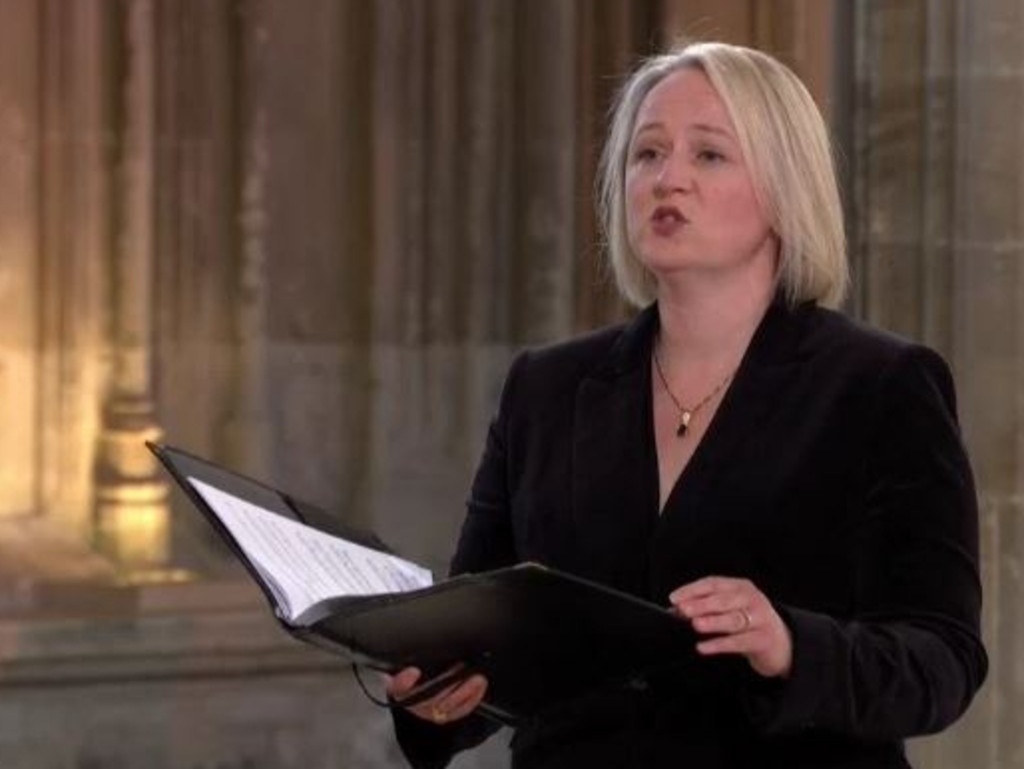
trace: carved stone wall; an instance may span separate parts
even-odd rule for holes
[[[1016,114],[1021,21],[1012,1],[823,2],[816,0],[364,0],[0,0],[0,352],[0,763],[3,767],[234,769],[400,766],[384,715],[360,698],[344,665],[290,641],[268,617],[260,597],[179,495],[165,501],[155,468],[138,449],[141,437],[157,435],[287,489],[378,532],[402,552],[440,570],[450,554],[471,475],[508,361],[520,346],[555,339],[623,317],[600,261],[591,191],[609,96],[638,57],[686,34],[756,44],[790,61],[831,116],[845,149],[858,291],[853,310],[942,348],[957,366],[966,426],[984,491],[989,638],[1000,682],[1015,676],[1020,619],[1011,611],[1017,553],[1019,408],[994,414],[990,402],[1016,403],[1018,200],[1012,159],[1018,143],[997,118]],[[1022,746],[1010,727],[1022,696],[1013,683],[994,683],[963,727],[915,747],[923,766],[1015,766]],[[501,738],[458,766],[502,764]],[[57,739],[44,723],[71,723]]]
[[[106,356],[104,335],[106,287],[103,277],[110,235],[108,187],[103,173],[110,145],[102,104],[106,77],[99,32],[103,17],[96,3],[83,2],[61,10],[52,2],[7,0],[2,4],[0,102],[0,296],[5,311],[0,315],[0,420],[0,531],[0,584],[9,585],[32,575],[78,578],[110,574],[110,567],[91,553],[92,471]]]

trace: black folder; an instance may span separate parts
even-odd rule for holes
[[[325,533],[384,552],[390,552],[376,536],[344,526],[336,518],[268,486],[172,447],[149,444],[151,449],[244,565],[264,592],[276,617],[291,635],[377,669],[392,672],[414,664],[431,677],[460,664],[487,677],[489,686],[482,710],[508,724],[607,686],[641,686],[655,673],[692,664],[696,638],[690,627],[667,609],[584,579],[531,562],[483,573],[460,575],[414,591],[368,596],[339,597],[320,602],[296,622],[288,620],[275,590],[189,479],[194,478],[242,500]]]

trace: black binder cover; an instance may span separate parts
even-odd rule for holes
[[[263,590],[282,625],[293,636],[382,670],[395,671],[412,664],[433,676],[460,662],[485,675],[490,681],[484,709],[506,721],[532,716],[551,706],[606,686],[638,681],[661,669],[692,664],[696,638],[690,627],[666,609],[589,581],[532,563],[477,574],[461,575],[412,592],[328,599],[301,617],[301,626],[287,622],[273,592],[212,509],[187,480],[191,476],[258,506],[341,538],[389,552],[375,536],[345,528],[333,518],[278,491],[170,446],[149,446],[230,547]]]

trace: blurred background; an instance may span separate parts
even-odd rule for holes
[[[1024,563],[1024,318],[1024,3],[1007,0],[0,0],[0,766],[4,769],[347,769],[401,766],[387,716],[363,699],[343,662],[291,640],[274,624],[261,594],[145,453],[142,440],[163,439],[272,483],[377,533],[407,556],[442,571],[452,548],[469,482],[508,362],[517,349],[625,318],[602,263],[592,204],[593,176],[610,96],[637,60],[683,36],[754,44],[784,59],[805,79],[832,125],[840,161],[855,281],[848,312],[937,347],[952,363],[981,496],[989,680],[967,717],[942,736],[914,741],[919,767],[1024,768]],[[499,766],[505,763],[501,736],[458,766]]]

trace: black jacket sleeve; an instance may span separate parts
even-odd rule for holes
[[[858,495],[861,501],[856,537],[856,609],[853,617],[838,619],[795,607],[777,606],[793,637],[794,657],[790,678],[780,684],[765,686],[747,700],[754,722],[768,734],[817,729],[865,740],[890,740],[941,730],[962,714],[987,674],[987,659],[980,638],[981,589],[979,575],[977,502],[972,475],[959,433],[952,380],[943,359],[923,346],[906,347],[880,378],[874,398],[867,451]]]

